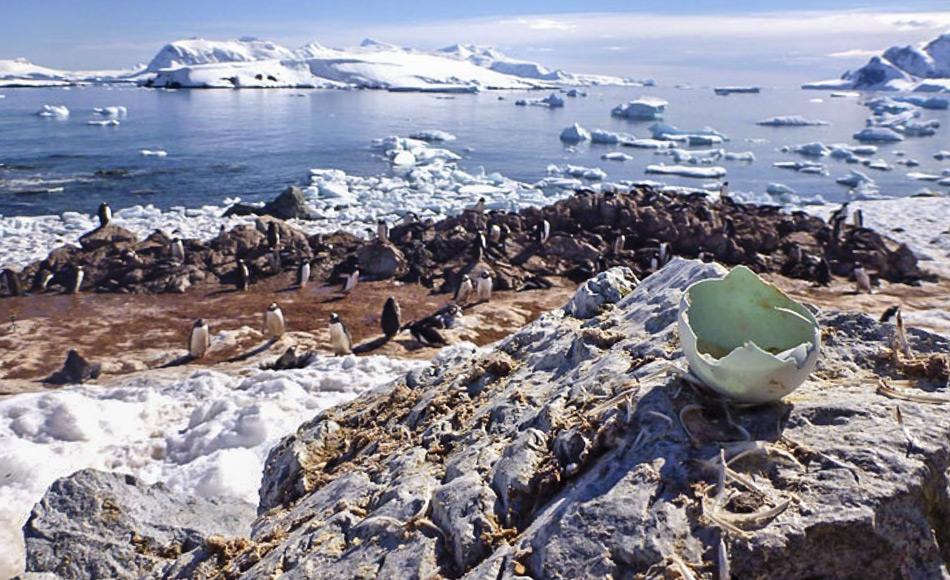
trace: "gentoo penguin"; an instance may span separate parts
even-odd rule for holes
[[[545,278],[540,276],[530,276],[525,279],[522,286],[519,291],[524,291],[540,289],[549,289],[553,287],[553,283]]]
[[[194,324],[191,331],[188,342],[188,348],[190,357],[196,359],[201,358],[206,354],[211,342],[210,331],[208,325],[201,319],[197,319]]]
[[[538,224],[536,232],[536,238],[539,244],[544,245],[548,240],[550,236],[550,223],[547,219],[543,219],[540,224]]]
[[[275,222],[270,222],[268,226],[267,235],[267,239],[269,247],[274,248],[278,248],[280,244],[280,234],[278,226]]]
[[[658,255],[659,265],[662,266],[666,264],[670,260],[671,256],[669,245],[667,242],[661,242],[659,245],[659,251]]]
[[[390,296],[385,303],[382,311],[381,322],[382,329],[387,338],[391,338],[397,334],[401,326],[401,310],[399,304],[393,296]]]
[[[837,222],[844,222],[847,218],[847,209],[850,202],[844,202],[841,206],[830,215],[828,222],[834,227]]]
[[[301,263],[298,268],[297,273],[297,285],[301,288],[305,288],[309,282],[311,273],[311,266],[309,260],[304,259]]]
[[[341,290],[344,294],[347,294],[353,290],[357,284],[359,280],[359,276],[360,272],[358,267],[355,267],[351,273],[347,274],[343,283]]]
[[[831,281],[831,273],[829,264],[824,257],[821,257],[816,267],[815,274],[816,282],[820,285],[825,286],[829,285]]]
[[[53,273],[43,265],[37,271],[33,279],[31,287],[31,291],[36,292],[42,292],[46,291],[49,283],[53,277]]]
[[[872,290],[870,278],[866,271],[863,267],[855,267],[854,272],[856,285],[858,292],[863,291],[868,293],[872,293]]]
[[[486,201],[484,197],[483,197],[478,200],[478,201],[474,209],[477,214],[483,214],[485,210],[485,205]]]
[[[177,237],[171,241],[169,249],[172,260],[182,263],[184,263],[185,259],[184,247],[181,239]]]
[[[377,222],[377,227],[376,234],[379,241],[385,244],[390,242],[389,237],[389,227],[385,219],[379,219]]]
[[[461,305],[466,302],[467,302],[474,288],[471,279],[468,274],[464,274],[462,277],[454,297],[455,303]]]
[[[250,276],[246,262],[242,259],[238,259],[236,271],[237,269],[236,285],[238,290],[245,291],[249,288]]]
[[[615,255],[619,255],[622,251],[625,245],[626,240],[624,234],[620,233],[614,239],[612,245],[612,253]]]
[[[476,294],[478,302],[488,302],[491,298],[492,286],[493,284],[491,276],[488,270],[483,270],[479,277],[476,286]]]
[[[887,308],[882,315],[879,320],[880,323],[887,323],[894,315],[898,313],[900,306],[898,305],[894,305]]]
[[[329,333],[332,347],[335,355],[351,354],[352,350],[352,341],[348,330],[338,314],[331,312],[329,327]]]
[[[410,327],[410,333],[414,340],[426,346],[443,345],[448,344],[443,335],[439,331],[439,325],[430,317],[414,322]]]
[[[271,302],[264,314],[263,323],[261,332],[270,339],[275,340],[281,337],[285,330],[285,323],[283,314],[276,302]]]
[[[110,206],[106,201],[100,204],[98,211],[98,217],[100,224],[100,228],[104,227],[109,224],[112,219],[112,211]]]
[[[729,185],[729,181],[725,181],[721,184],[719,192],[720,197],[726,196],[728,193]]]
[[[501,227],[496,223],[490,225],[488,233],[488,237],[489,241],[493,244],[498,244],[501,238]]]
[[[19,278],[16,272],[9,268],[6,268],[0,272],[0,294],[5,293],[11,296],[19,296],[21,293]]]
[[[84,277],[84,267],[78,264],[74,269],[72,278],[69,285],[68,290],[68,294],[76,294],[80,292],[82,285]]]
[[[861,209],[857,209],[852,214],[854,226],[859,229],[864,227],[863,224],[863,213]]]

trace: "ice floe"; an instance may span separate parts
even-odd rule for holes
[[[774,126],[778,127],[783,126],[791,126],[795,127],[804,126],[819,126],[828,125],[827,121],[807,119],[798,115],[794,115],[790,116],[775,116],[757,122],[758,125],[769,126]]]
[[[894,130],[887,127],[867,127],[852,135],[854,139],[867,142],[896,142],[903,141],[904,137]]]
[[[69,110],[66,106],[61,105],[43,105],[43,107],[35,113],[40,117],[65,118],[71,114]]]
[[[520,106],[538,106],[550,108],[559,108],[564,107],[565,103],[564,99],[555,93],[551,93],[546,97],[538,99],[520,99],[515,102],[515,105]]]
[[[725,96],[732,94],[756,94],[760,93],[761,89],[759,86],[729,86],[725,87],[714,87],[714,92],[716,95]]]
[[[718,166],[707,166],[677,165],[651,164],[646,167],[646,173],[652,174],[676,175],[681,177],[702,178],[719,178],[724,177],[727,173],[725,168]]]
[[[561,132],[559,137],[561,141],[568,143],[578,143],[582,141],[586,141],[591,139],[591,133],[575,122],[572,126],[566,128]]]
[[[669,103],[665,100],[657,97],[640,97],[640,98],[618,105],[611,110],[611,116],[634,120],[659,120],[663,118]]]

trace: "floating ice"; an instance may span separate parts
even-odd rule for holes
[[[591,134],[579,124],[575,123],[573,125],[564,129],[560,135],[560,140],[567,143],[577,143],[582,141],[591,140]]]
[[[766,191],[769,195],[776,196],[791,194],[793,195],[796,193],[794,189],[784,184],[778,183],[769,183],[766,189]]]
[[[784,146],[782,149],[783,152],[792,152],[811,157],[820,157],[829,155],[831,153],[831,149],[830,149],[820,142],[813,142],[804,144],[792,146]]]
[[[554,175],[565,175],[577,178],[581,178],[592,181],[600,181],[606,178],[606,173],[602,170],[598,168],[592,168],[581,166],[570,165],[560,166],[552,164],[547,167],[547,173]]]
[[[836,183],[850,187],[855,188],[861,185],[874,185],[875,181],[863,173],[855,170],[850,170],[848,175],[837,178]]]
[[[41,117],[65,118],[70,115],[70,111],[66,106],[60,105],[44,105],[36,114]]]
[[[669,103],[663,99],[655,97],[641,97],[627,103],[616,106],[611,112],[612,116],[634,120],[658,120],[662,119]]]
[[[127,116],[128,112],[126,106],[109,106],[107,107],[97,107],[93,109],[93,112],[104,116],[110,116],[114,117],[123,116]]]
[[[670,165],[660,164],[658,165],[648,165],[645,170],[647,174],[657,174],[676,175],[684,177],[701,178],[720,178],[725,176],[728,172],[722,167],[716,166],[708,167],[704,167],[677,165]]]
[[[91,120],[87,121],[87,125],[98,126],[118,126],[120,123],[118,119],[110,119],[106,120]]]
[[[895,131],[886,127],[866,127],[866,128],[854,134],[853,138],[860,141],[885,142],[896,142],[903,141],[904,137]]]
[[[167,157],[167,152],[163,150],[150,150],[144,149],[140,151],[140,155],[148,157]]]
[[[521,106],[538,106],[550,108],[559,108],[564,107],[565,103],[564,99],[555,93],[551,93],[547,97],[539,99],[520,99],[515,102],[516,105]]]
[[[606,153],[601,155],[601,159],[607,160],[618,161],[627,161],[633,159],[633,157],[625,153],[621,152],[612,152],[610,153]]]
[[[939,161],[950,159],[950,151],[945,150],[941,150],[934,154],[933,158]]]
[[[410,134],[410,138],[428,142],[437,142],[454,141],[457,137],[450,133],[440,130],[425,130],[419,131]]]
[[[681,130],[674,126],[662,123],[656,123],[650,127],[651,134],[654,139],[667,140],[688,140],[703,137],[717,140],[720,143],[729,139],[723,134],[710,128],[689,131],[685,130]],[[708,144],[713,144],[711,140]]]
[[[808,161],[789,161],[785,162],[777,162],[773,163],[773,167],[784,169],[791,169],[799,172],[812,173],[823,173],[826,169],[824,164]]]
[[[913,180],[935,182],[941,180],[942,176],[937,174],[932,174],[920,172],[911,172],[906,174],[906,177]]]
[[[761,90],[759,86],[733,86],[731,87],[715,87],[714,92],[716,95],[725,96],[732,94],[758,94]]]
[[[750,163],[756,161],[756,157],[754,153],[750,151],[742,152],[730,152],[726,151],[723,157],[726,160]]]
[[[758,125],[771,126],[817,126],[828,125],[827,121],[817,120],[810,120],[798,115],[792,116],[776,116],[757,122]]]
[[[591,142],[601,144],[627,144],[630,142],[635,140],[634,137],[626,133],[613,132],[601,129],[595,129],[590,132],[591,136]]]

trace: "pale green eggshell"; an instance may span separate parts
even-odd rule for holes
[[[683,294],[679,310],[679,335],[691,372],[717,392],[739,403],[762,403],[780,399],[802,384],[816,366],[820,347],[820,328],[813,314],[774,286],[764,281],[745,266],[737,266],[725,278],[704,280],[691,285]]]

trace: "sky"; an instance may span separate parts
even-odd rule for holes
[[[350,2],[289,0],[164,0],[159,2],[130,0],[0,0],[0,59],[24,57],[39,65],[70,70],[124,68],[149,61],[165,43],[194,36],[218,41],[253,35],[293,48],[312,42],[334,47],[354,46],[367,37],[414,48],[431,49],[459,42],[494,46],[507,54],[575,72],[599,73],[685,82],[699,75],[733,82],[772,77],[795,81],[834,78],[891,45],[917,44],[950,31],[950,5],[944,0],[894,1],[868,0],[838,1],[664,0],[598,0],[595,12],[566,0],[450,2],[427,0],[407,2],[380,0]]]

